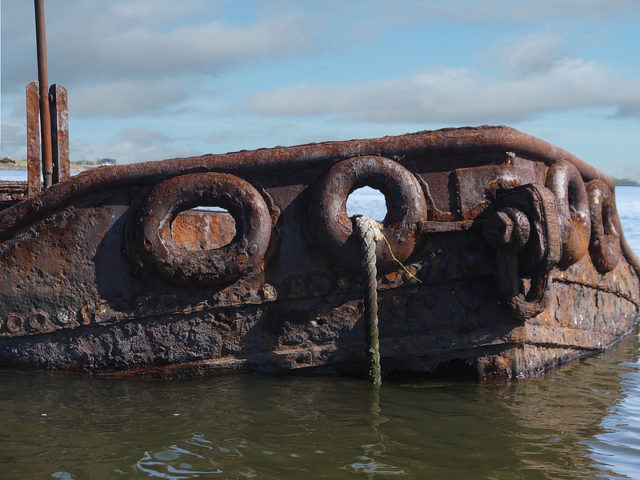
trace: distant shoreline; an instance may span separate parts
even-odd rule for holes
[[[22,171],[26,172],[27,170],[25,165],[18,164],[4,163],[0,163],[0,170],[5,170]],[[72,173],[79,173],[88,170],[93,169],[98,167],[94,165],[73,165],[73,164],[69,166]]]

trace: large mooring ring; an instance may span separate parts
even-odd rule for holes
[[[547,172],[545,186],[552,191],[556,199],[557,210],[560,218],[560,225],[562,241],[562,252],[559,263],[561,267],[565,268],[577,262],[585,255],[588,250],[591,233],[591,220],[589,208],[589,201],[584,182],[577,168],[571,163],[567,161],[561,161],[552,165]]]
[[[153,188],[140,209],[134,228],[144,263],[153,267],[163,279],[185,286],[196,286],[220,284],[235,280],[262,262],[270,240],[271,230],[271,221],[268,208],[258,191],[248,182],[230,174],[209,172],[179,176],[164,181]],[[230,243],[218,248],[199,251],[186,250],[173,240],[170,227],[178,214],[198,206],[217,206],[226,209],[234,219],[236,232]]]
[[[353,224],[346,211],[347,197],[356,189],[367,186],[380,190],[385,196],[387,213],[382,223],[384,227],[382,232],[389,244],[383,241],[378,243],[376,251],[378,270],[384,273],[398,267],[393,258],[403,262],[415,251],[418,223],[427,219],[427,207],[423,192],[417,180],[412,173],[395,161],[381,156],[364,156],[350,158],[334,164],[322,181],[314,196],[312,206],[314,226],[313,231],[317,236],[316,241],[322,252],[337,266],[353,271],[358,271],[360,267],[360,248],[357,240],[353,234]]]
[[[601,273],[606,273],[614,269],[618,262],[621,254],[620,234],[621,228],[615,202],[615,198],[609,186],[602,180],[596,179],[587,183],[586,187],[588,195],[591,219],[591,239],[589,250],[592,262],[597,270]]]

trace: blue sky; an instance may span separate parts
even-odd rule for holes
[[[506,124],[564,148],[612,175],[640,178],[636,152],[640,123],[640,28],[640,4],[637,0],[473,1],[308,1],[274,0],[269,2],[193,0],[46,0],[50,83],[60,83],[69,90],[71,159],[113,157],[121,163],[329,140],[375,137],[450,126]],[[2,0],[2,124],[1,155],[25,157],[24,86],[36,77],[33,3],[25,0]]]

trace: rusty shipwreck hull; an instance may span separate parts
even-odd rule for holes
[[[640,305],[639,262],[622,237],[611,179],[561,149],[507,127],[481,127],[422,132],[400,136],[249,151],[95,169],[49,187],[33,198],[9,199],[0,214],[0,365],[7,367],[157,377],[176,377],[237,370],[344,372],[364,372],[363,292],[357,243],[344,204],[353,189],[367,185],[383,191],[388,206],[383,232],[389,243],[377,244],[380,342],[383,370],[429,372],[448,361],[461,359],[482,375],[515,376],[532,375],[560,362],[606,348],[635,326]],[[229,213],[191,209],[207,205],[221,206]]]

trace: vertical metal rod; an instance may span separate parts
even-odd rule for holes
[[[49,94],[48,89],[47,66],[46,39],[44,7],[44,0],[34,0],[36,32],[38,71],[40,110],[41,141],[42,149],[42,169],[44,184],[45,188],[52,185],[53,168],[52,157],[51,130],[51,123],[49,105]]]

